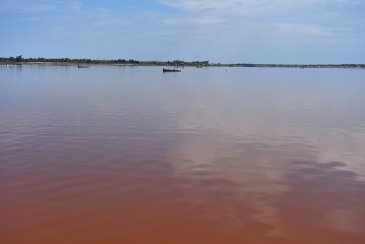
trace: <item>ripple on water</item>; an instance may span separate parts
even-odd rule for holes
[[[159,67],[94,67],[81,71],[73,67],[44,67],[24,66],[17,74],[3,69],[0,83],[0,243],[315,243],[364,243],[365,213],[364,158],[365,130],[363,106],[365,102],[363,76],[343,71],[314,70],[230,69],[229,73],[221,69],[189,69],[177,76],[163,76]]]

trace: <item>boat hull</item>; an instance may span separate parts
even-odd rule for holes
[[[163,72],[181,72],[181,70],[179,69],[169,69],[163,68]]]

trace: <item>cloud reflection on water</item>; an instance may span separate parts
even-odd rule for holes
[[[184,190],[186,201],[202,206],[205,217],[222,223],[224,229],[239,229],[246,230],[255,225],[266,226],[262,230],[264,235],[279,238],[305,238],[291,235],[306,227],[310,233],[323,229],[323,233],[335,233],[346,236],[346,233],[352,233],[359,237],[363,235],[362,231],[365,227],[365,216],[363,208],[365,201],[365,184],[357,179],[354,173],[345,169],[346,163],[322,162],[317,160],[317,152],[313,150],[302,150],[296,146],[287,145],[271,146],[260,144],[240,144],[232,145],[224,138],[184,136],[169,153],[173,168],[173,176],[180,180],[179,186]]]

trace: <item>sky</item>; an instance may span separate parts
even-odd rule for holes
[[[105,0],[101,1],[91,0],[0,0],[0,57],[7,57],[21,55],[25,57],[57,57],[107,59],[168,60],[207,60],[211,62],[232,63],[365,63],[365,0],[148,0]]]

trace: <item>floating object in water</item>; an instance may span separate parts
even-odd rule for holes
[[[181,69],[171,69],[163,68],[163,72],[181,72]]]
[[[78,65],[78,68],[88,68],[88,66],[84,65]]]

